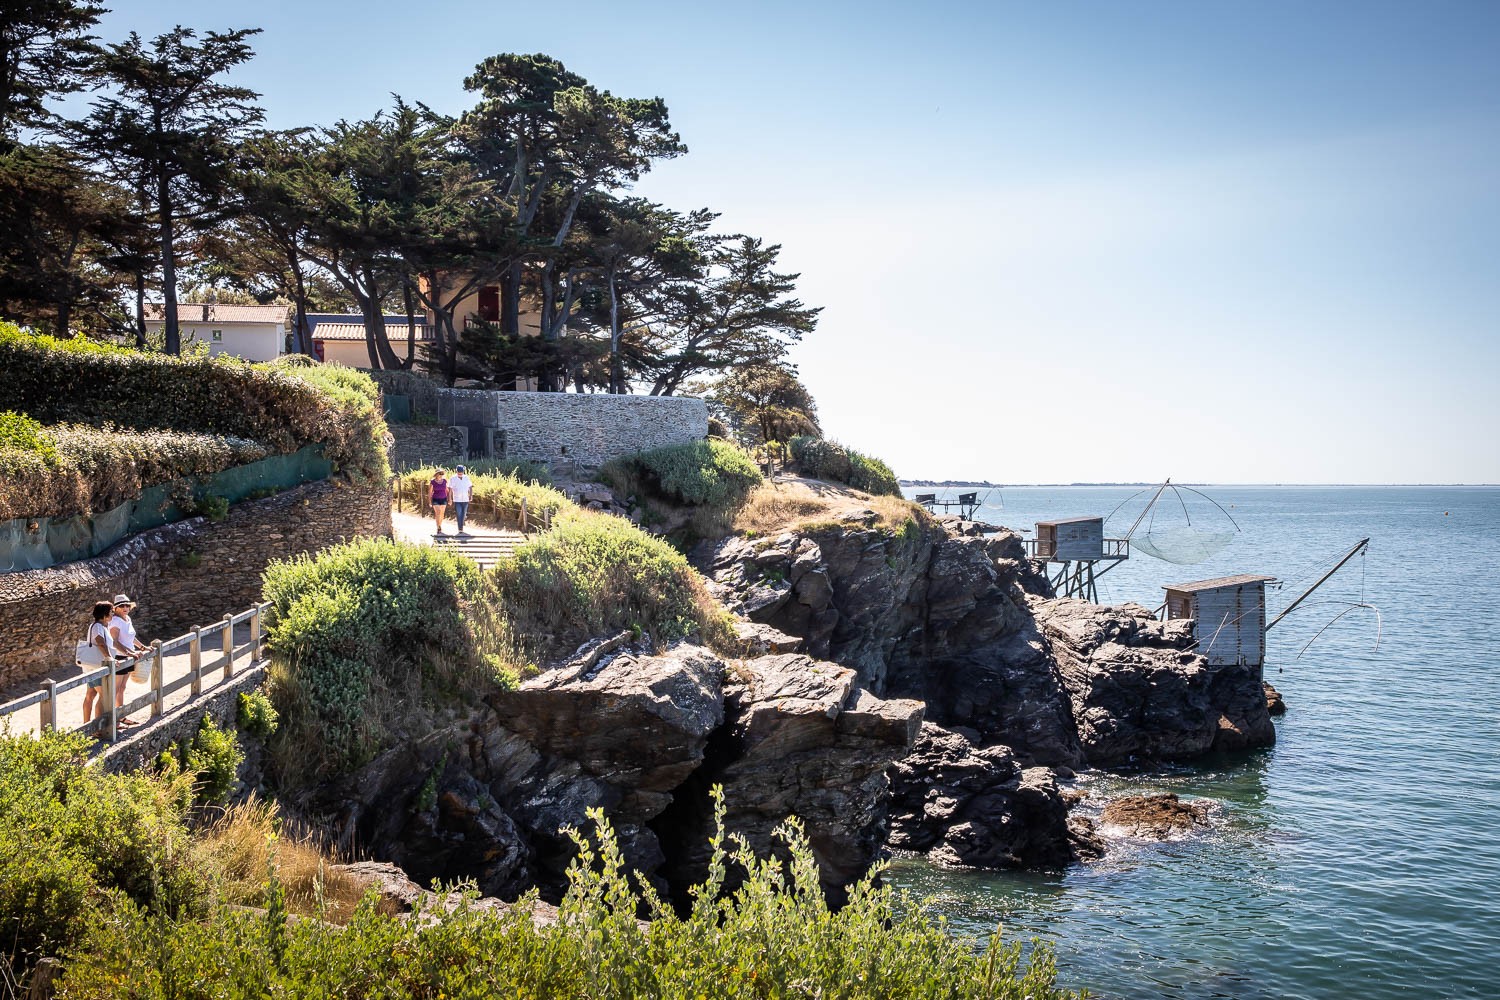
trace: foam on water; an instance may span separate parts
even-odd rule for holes
[[[1052,873],[963,873],[940,870],[919,858],[897,858],[892,881],[928,895],[958,930],[982,936],[1002,922],[1011,938],[1037,935],[1055,943],[1063,982],[1112,998],[1306,998],[1487,997],[1500,995],[1491,963],[1500,956],[1500,654],[1500,488],[1218,487],[1207,491],[1232,510],[1244,532],[1228,549],[1201,565],[1183,568],[1138,555],[1100,581],[1101,600],[1160,605],[1162,584],[1238,572],[1286,575],[1341,554],[1362,536],[1373,538],[1369,555],[1355,560],[1313,600],[1346,602],[1364,597],[1382,609],[1385,635],[1374,653],[1374,616],[1350,614],[1296,660],[1297,652],[1342,606],[1330,604],[1295,613],[1268,635],[1268,676],[1290,705],[1272,750],[1144,775],[1093,777],[1093,788],[1110,792],[1168,791],[1218,801],[1211,833],[1157,846],[1113,840],[1111,857],[1098,864]],[[1125,488],[1011,488],[979,517],[1028,529],[1036,519],[1106,513],[1134,490]],[[1289,586],[1267,596],[1273,613],[1302,590]]]

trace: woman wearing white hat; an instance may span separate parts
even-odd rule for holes
[[[123,705],[126,682],[136,671],[137,662],[150,649],[138,641],[135,627],[130,617],[135,605],[125,593],[115,595],[113,602],[113,616],[109,622],[110,641],[117,665],[126,668],[116,670],[115,698],[117,708]],[[121,724],[134,725],[133,720],[121,719]]]

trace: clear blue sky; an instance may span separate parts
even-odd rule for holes
[[[262,92],[271,125],[288,127],[370,115],[397,93],[450,113],[467,106],[461,78],[486,54],[543,50],[616,94],[665,97],[691,154],[656,170],[637,190],[680,208],[707,206],[724,213],[720,224],[781,243],[806,300],[826,307],[820,327],[795,354],[830,435],[882,455],[904,476],[1004,481],[1500,482],[1500,3],[1466,2],[876,3],[590,3],[118,0],[101,33],[260,26],[257,58],[238,77]]]

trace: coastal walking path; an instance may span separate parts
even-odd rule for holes
[[[510,556],[518,545],[527,537],[519,531],[477,525],[470,520],[463,535],[456,533],[456,524],[450,515],[445,525],[445,533],[437,536],[432,518],[404,512],[392,511],[392,533],[397,539],[411,543],[431,545],[466,556],[474,561],[484,570],[491,568],[501,559]]]
[[[75,664],[61,665],[46,674],[0,689],[0,705],[28,695],[45,686],[48,680],[60,682],[79,676],[80,670]],[[60,730],[72,730],[84,725],[82,709],[86,686],[80,685],[58,695],[56,727]],[[241,622],[233,628],[234,666],[232,673],[237,678],[245,668],[254,662],[249,622]],[[33,705],[0,718],[0,732],[9,724],[11,733],[36,732],[41,730],[41,705]],[[189,674],[191,659],[187,646],[183,645],[180,649],[163,653],[163,686]],[[191,686],[185,685],[163,697],[162,719],[192,698]],[[212,634],[204,632],[204,661],[222,661],[221,628],[216,628]],[[217,668],[203,672],[200,685],[202,693],[210,692],[225,681],[223,669]],[[148,684],[128,682],[124,696],[127,703],[150,692]],[[144,728],[150,715],[149,707],[137,710],[130,716]]]

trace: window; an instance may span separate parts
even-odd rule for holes
[[[498,322],[500,318],[499,286],[486,286],[481,288],[478,294],[477,310],[479,319],[486,322]]]
[[[212,341],[217,343],[223,341],[223,331],[216,329],[212,331],[211,338]]]

